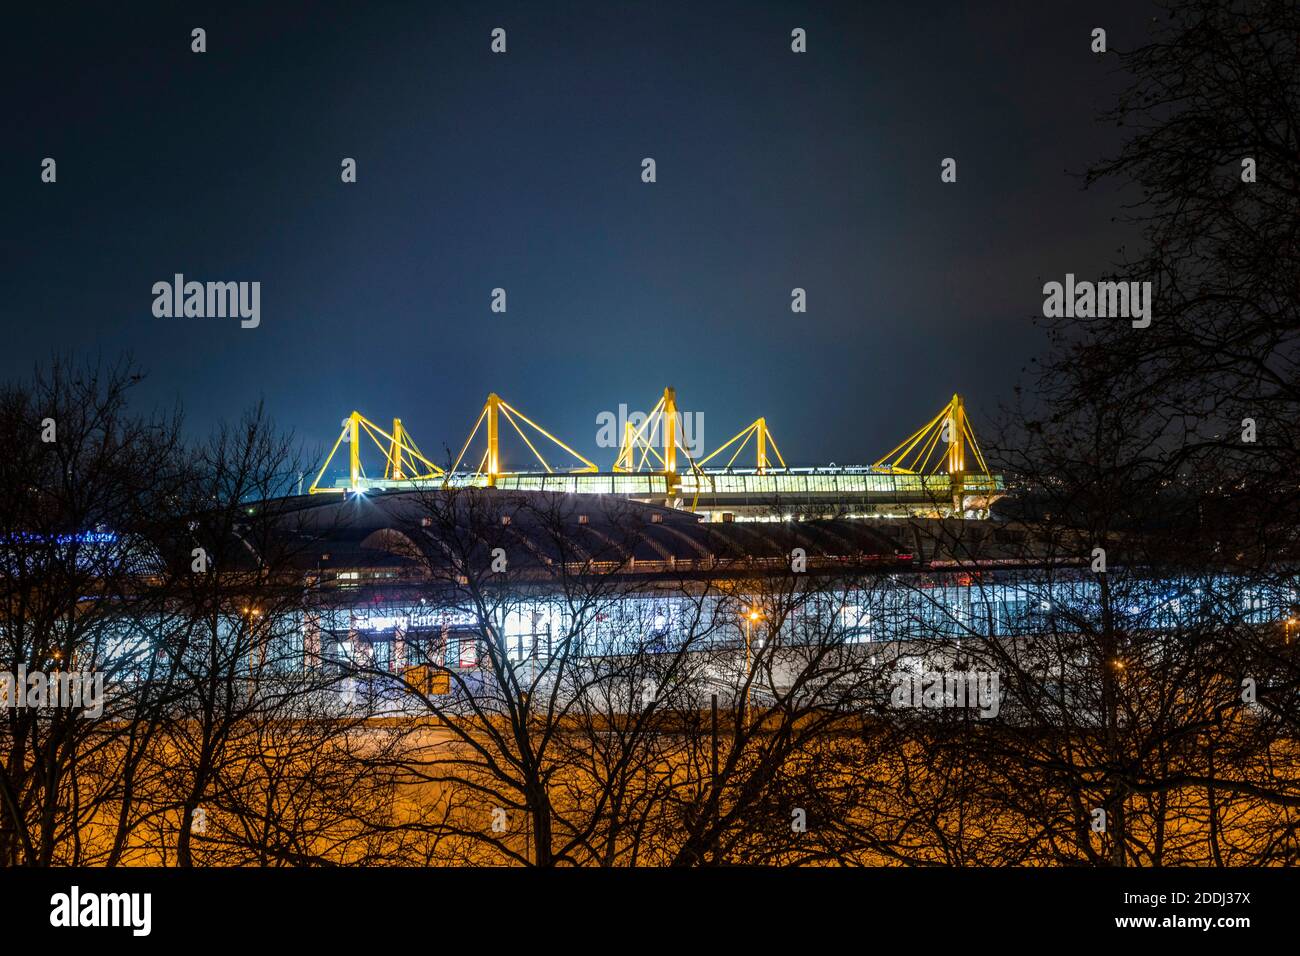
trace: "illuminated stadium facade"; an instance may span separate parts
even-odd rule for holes
[[[1076,557],[1048,554],[1026,529],[1002,523],[935,519],[889,522],[844,519],[777,523],[711,523],[681,511],[606,497],[483,489],[292,498],[280,503],[299,536],[311,542],[296,559],[306,596],[300,619],[301,658],[311,666],[365,671],[371,684],[421,668],[452,672],[470,684],[485,662],[487,631],[499,631],[501,652],[515,667],[544,668],[565,634],[565,653],[594,656],[677,649],[688,639],[695,650],[740,652],[749,640],[764,640],[767,623],[752,611],[797,580],[812,594],[786,622],[785,644],[799,644],[798,628],[830,625],[843,645],[901,645],[914,640],[1015,639],[1074,628],[1074,621],[1101,614],[1098,584],[1081,545]],[[1205,590],[1243,610],[1243,620],[1259,623],[1280,620],[1297,597],[1292,579],[1267,592],[1242,586],[1231,572],[1197,578],[1145,577],[1139,571],[1124,583],[1123,627],[1132,633],[1189,626],[1205,611]],[[574,615],[575,596],[600,600]],[[494,554],[508,559],[500,575],[490,570]],[[806,558],[802,571],[792,572],[792,554]]]

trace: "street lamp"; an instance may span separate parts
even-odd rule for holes
[[[251,689],[257,671],[265,664],[267,651],[265,644],[261,643],[258,624],[263,612],[260,608],[253,605],[248,605],[241,608],[242,615],[247,619],[246,627],[249,640],[249,664],[250,672],[249,685]]]
[[[746,720],[750,701],[750,686],[751,636],[752,626],[763,617],[761,613],[757,608],[751,607],[745,616],[745,716]]]

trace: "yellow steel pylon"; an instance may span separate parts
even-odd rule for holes
[[[988,474],[988,468],[964,408],[964,403],[960,395],[954,394],[951,400],[927,423],[875,463],[873,467],[878,470],[896,474],[935,474],[944,466],[948,475],[959,476],[967,473],[967,446],[971,450],[979,474]],[[946,450],[936,454],[941,445],[946,445]]]
[[[735,451],[724,467],[729,469],[747,445],[751,437],[755,437],[756,447],[756,466],[758,473],[763,474],[767,472],[770,466],[768,451],[769,444],[782,470],[787,467],[776,443],[766,424],[765,418],[759,418],[714,451],[699,461],[697,465],[702,468],[706,463],[719,455],[734,444],[739,443]]]
[[[519,435],[548,474],[555,471],[520,426],[520,421],[581,462],[582,466],[568,470],[581,473],[599,471],[596,465],[505,401],[495,393],[490,393],[468,437],[447,476],[447,481],[459,468],[480,427],[487,421],[486,434],[487,446],[483,457],[474,473],[485,475],[490,486],[494,486],[503,471],[499,444],[500,440],[499,420],[502,415]]]
[[[679,421],[675,389],[668,386],[643,423],[635,429],[630,422],[625,424],[625,432],[612,470],[616,472],[638,472],[644,470],[647,465],[657,461],[660,467],[648,469],[670,475],[677,474],[677,454],[679,450],[685,457],[693,470],[699,468],[679,439]],[[656,447],[656,435],[662,433],[662,447]]]
[[[664,462],[666,472],[671,474],[676,472],[677,431],[678,418],[675,389],[667,386],[664,391],[662,416],[664,431]]]
[[[385,469],[385,478],[400,480],[404,478],[403,461],[403,426],[400,418],[393,418],[391,438]]]
[[[361,489],[365,475],[361,460],[361,435],[366,434],[385,456],[384,477],[409,480],[426,480],[442,475],[443,471],[423,455],[405,430],[400,419],[394,419],[391,433],[380,428],[355,409],[342,423],[342,430],[309,489],[308,494]],[[349,482],[346,489],[321,488],[320,483],[334,456],[345,439],[349,445]]]

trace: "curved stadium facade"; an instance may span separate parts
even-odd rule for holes
[[[1048,546],[1025,528],[1001,522],[924,519],[891,522],[838,519],[768,523],[710,523],[686,512],[614,497],[479,488],[285,499],[275,504],[294,550],[291,574],[304,589],[294,651],[283,659],[365,674],[369,684],[421,670],[453,673],[467,687],[486,660],[485,640],[499,640],[501,654],[516,667],[544,668],[563,638],[565,654],[615,655],[639,648],[733,650],[767,638],[768,621],[754,610],[799,587],[802,602],[780,625],[795,632],[802,626],[830,627],[843,645],[903,645],[916,640],[961,642],[964,637],[1017,639],[1063,629],[1099,605],[1097,575],[1090,573],[1084,541]],[[1179,627],[1196,615],[1200,581],[1147,575],[1133,568],[1126,625],[1134,630]],[[1275,619],[1295,596],[1290,586],[1268,593],[1245,589],[1225,570],[1217,589],[1259,623]],[[799,633],[786,633],[782,644],[798,646]],[[702,614],[710,632],[701,638]]]

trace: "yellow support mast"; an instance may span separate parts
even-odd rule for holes
[[[384,478],[416,481],[432,479],[443,474],[442,470],[421,453],[399,419],[394,419],[391,433],[376,425],[355,409],[343,420],[341,431],[308,491],[311,494],[334,491],[363,491],[366,478],[361,456],[363,435],[368,436],[385,458]],[[320,483],[343,442],[348,442],[348,483],[346,488],[321,488]]]
[[[624,436],[612,470],[616,472],[640,472],[650,465],[650,471],[668,475],[671,485],[676,479],[678,468],[678,451],[682,453],[690,463],[691,469],[697,469],[699,465],[690,458],[690,451],[683,446],[675,388],[667,387],[641,425],[635,429],[630,422],[625,424]],[[662,443],[656,444],[656,438],[662,432]],[[655,461],[661,467],[653,468]]]
[[[787,468],[776,442],[766,425],[766,418],[759,418],[743,429],[724,444],[702,459],[696,465],[701,468],[711,460],[718,456],[733,445],[738,445],[724,467],[730,469],[747,445],[751,437],[755,438],[756,448],[756,468],[759,474],[766,474],[772,467],[768,454],[769,445],[781,469]]]
[[[967,453],[968,447],[980,474],[988,475],[988,467],[966,414],[962,397],[955,393],[948,403],[924,425],[874,464],[876,470],[894,474],[917,475],[937,474],[942,467],[950,476],[959,479],[967,473]],[[935,455],[941,445],[946,445],[946,451]]]
[[[400,481],[403,477],[400,446],[402,431],[402,423],[400,418],[394,418],[392,424],[392,439],[389,446],[388,459],[385,472],[385,477]]]
[[[360,453],[360,413],[354,410],[348,419],[349,439],[350,482],[349,488],[354,490],[360,487],[359,480],[361,476]]]
[[[490,393],[486,402],[487,422],[487,473],[489,486],[495,486],[500,473],[499,433],[500,397],[495,393]]]
[[[950,476],[961,476],[965,471],[965,420],[964,403],[959,395],[954,394],[949,405],[949,414],[947,422],[948,432],[948,472]]]
[[[677,427],[678,420],[675,389],[671,387],[665,387],[663,399],[664,459],[665,470],[671,475],[676,473]]]
[[[629,472],[634,470],[634,464],[632,459],[635,429],[630,421],[625,421],[624,426],[624,434],[616,460],[611,468],[615,472]]]
[[[493,392],[488,397],[471,431],[444,482],[448,483],[453,473],[457,472],[480,428],[486,420],[486,450],[475,473],[484,475],[489,486],[495,486],[504,472],[500,446],[500,420],[503,416],[506,421],[520,437],[547,473],[555,472],[521,425],[525,425],[582,463],[581,467],[569,468],[572,472],[583,473],[597,472],[599,467]]]

